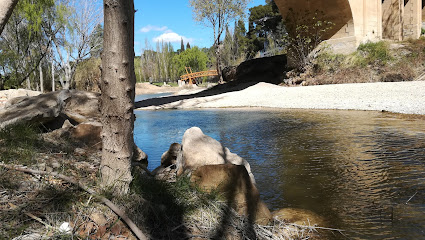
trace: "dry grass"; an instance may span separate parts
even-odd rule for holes
[[[387,42],[367,43],[359,46],[358,50],[351,55],[334,54],[327,50],[321,52],[314,61],[314,66],[310,70],[303,74],[292,82],[302,83],[304,85],[317,85],[330,84],[353,83],[384,82],[413,81],[422,75],[425,70],[425,38],[421,38],[417,40],[412,40],[396,43]]]

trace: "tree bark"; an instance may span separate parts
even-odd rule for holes
[[[29,76],[26,78],[27,89],[30,90],[31,90],[31,84]]]
[[[6,24],[12,13],[14,8],[18,2],[18,0],[0,0],[0,34],[1,34]]]
[[[54,61],[52,57],[51,69],[52,81],[52,92],[56,91],[55,90],[55,76]]]
[[[43,94],[44,92],[44,78],[41,64],[39,65],[39,69],[40,85],[40,90]]]
[[[100,166],[101,180],[101,185],[105,188],[119,194],[123,194],[127,193],[129,189],[129,185],[132,180],[131,171],[131,161],[133,154],[134,107],[135,87],[134,56],[134,5],[133,0],[104,0],[104,49],[102,55],[101,107],[103,128],[102,133],[102,139],[103,143],[101,167]]]

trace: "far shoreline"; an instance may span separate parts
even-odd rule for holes
[[[425,115],[425,81],[410,81],[408,82],[387,82],[337,84],[309,86],[289,87],[285,87],[261,82],[242,90],[238,91],[223,93],[204,97],[200,97],[196,95],[176,95],[184,99],[169,102],[164,104],[151,98],[152,105],[136,109],[140,110],[184,109],[219,109],[223,108],[230,109],[250,109],[252,108],[274,110],[290,109],[333,110],[375,111],[392,113],[396,114],[417,115],[421,116]],[[160,100],[164,101],[164,97]]]

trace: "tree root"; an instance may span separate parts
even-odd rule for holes
[[[136,225],[125,213],[123,210],[122,210],[108,199],[96,193],[96,191],[86,186],[82,183],[76,179],[60,174],[56,172],[52,172],[36,170],[25,168],[14,166],[7,165],[0,162],[0,166],[1,166],[7,169],[12,170],[18,171],[30,174],[47,175],[53,176],[61,179],[65,181],[73,184],[77,186],[85,191],[90,194],[97,196],[100,201],[107,206],[121,218],[127,225],[138,239],[143,240],[147,240],[147,238],[144,234]]]

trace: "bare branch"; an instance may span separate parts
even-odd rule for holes
[[[18,171],[30,174],[45,175],[53,176],[61,179],[65,181],[73,184],[77,186],[90,194],[98,197],[100,201],[110,208],[114,212],[126,223],[131,230],[137,237],[138,239],[143,240],[148,239],[143,233],[130,218],[126,215],[124,211],[122,210],[108,199],[96,193],[96,191],[88,187],[78,180],[64,175],[56,172],[52,172],[36,170],[20,167],[7,165],[0,162],[0,166],[10,170]]]

